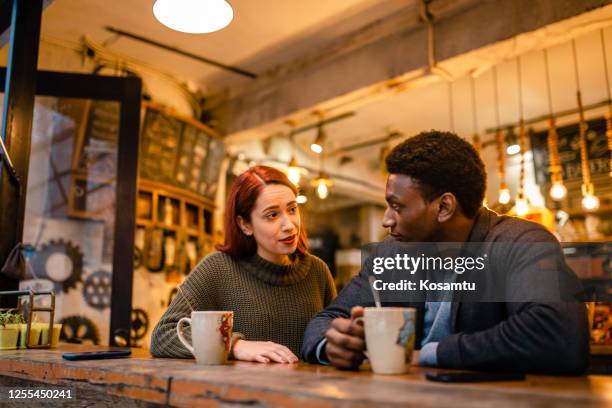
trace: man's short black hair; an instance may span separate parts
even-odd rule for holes
[[[464,215],[471,219],[475,216],[483,201],[486,187],[486,173],[483,162],[472,145],[453,133],[431,130],[418,134],[397,145],[386,158],[386,165],[389,173],[406,175],[418,181],[423,191],[425,200],[430,201],[446,192],[452,193],[457,199]]]

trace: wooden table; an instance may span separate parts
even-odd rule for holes
[[[150,406],[149,403],[182,407],[239,405],[244,406],[330,407],[418,406],[489,407],[566,407],[612,406],[612,377],[603,376],[565,377],[528,376],[527,381],[471,384],[449,384],[433,383],[424,379],[424,373],[435,369],[413,367],[406,375],[392,376],[377,375],[365,369],[357,372],[341,371],[333,368],[301,363],[292,365],[233,362],[224,366],[198,366],[193,360],[157,359],[150,357],[147,351],[134,348],[132,358],[94,361],[65,361],[60,355],[67,351],[90,350],[95,347],[64,345],[57,349],[0,351],[0,386],[28,386],[52,384],[58,386],[77,388],[77,401],[84,398],[100,402],[108,406]]]

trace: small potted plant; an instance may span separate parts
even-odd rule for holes
[[[20,328],[20,324],[23,320],[22,316],[8,311],[6,312],[0,312],[0,350],[7,350],[16,349],[17,347]]]

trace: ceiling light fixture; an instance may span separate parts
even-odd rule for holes
[[[508,204],[511,200],[510,192],[506,182],[505,167],[504,144],[504,139],[500,125],[498,90],[497,71],[497,67],[493,66],[493,73],[494,98],[495,104],[495,117],[497,128],[495,138],[497,154],[498,177],[500,182],[499,187],[499,191],[498,202],[503,205]]]
[[[508,126],[505,138],[507,146],[506,149],[506,153],[509,155],[513,155],[517,154],[522,150],[518,142],[517,136],[514,130],[514,126]]]
[[[521,150],[521,149],[520,145],[515,143],[507,146],[506,151],[508,155],[514,155],[518,154]]]
[[[295,145],[294,134],[295,122],[290,120],[286,122],[291,128],[289,135],[289,142],[292,150],[292,154],[287,170],[287,177],[295,186],[299,186],[300,179],[303,171],[304,171],[298,164],[295,153],[296,149]]]
[[[520,165],[519,187],[518,196],[515,206],[515,211],[518,216],[525,216],[530,210],[529,201],[525,193],[525,166],[526,168],[525,157],[527,148],[526,135],[524,120],[523,98],[522,87],[522,79],[521,60],[519,55],[516,60],[518,92],[518,96],[519,114],[520,118],[519,123],[519,139]]]
[[[556,128],[556,124],[553,110],[549,68],[547,49],[543,50],[545,66],[549,112],[549,127],[547,139],[547,142],[549,154],[549,171],[551,179],[551,187],[549,193],[550,197],[556,201],[560,201],[567,196],[567,189],[563,181],[562,168],[558,148],[558,134]]]
[[[500,187],[499,194],[498,202],[503,205],[508,204],[511,200],[511,196],[510,191],[506,183],[501,183]]]
[[[289,165],[287,169],[287,176],[290,181],[296,186],[299,186],[299,184],[301,176],[302,169],[298,166],[297,161],[294,156],[293,156],[290,161]]]
[[[196,34],[215,32],[227,26],[233,20],[233,11],[231,6],[226,0],[156,0],[153,6],[153,14],[157,20],[167,27],[177,31]]]
[[[326,173],[322,171],[317,179],[313,180],[312,183],[316,189],[318,197],[323,200],[327,198],[329,194],[329,188],[334,184],[329,178]]]
[[[580,153],[582,176],[582,182],[581,189],[583,198],[581,203],[583,208],[587,211],[591,211],[599,208],[600,203],[598,198],[595,195],[594,186],[592,182],[589,164],[587,144],[587,137],[588,125],[585,119],[581,95],[581,91],[579,79],[578,62],[576,52],[575,40],[572,38],[572,47],[576,87],[576,93],[579,115],[579,135]]]
[[[322,153],[323,151],[323,143],[324,145],[326,135],[322,124],[319,124],[318,127],[317,135],[314,141],[311,145],[310,147],[312,151],[318,154]]]
[[[608,148],[611,152],[612,150],[612,97],[610,87],[610,82],[607,62],[606,47],[603,28],[600,31],[601,46],[604,64],[604,68],[606,83],[606,87],[608,99],[608,111],[605,116],[607,125],[606,128],[606,133]],[[612,177],[612,156],[611,154],[609,164],[609,176]]]
[[[478,133],[478,119],[476,99],[475,84],[475,80],[473,76],[470,76],[470,89],[471,93],[472,113],[473,134],[472,139],[472,144],[475,150],[479,157],[481,157],[482,145],[480,137]],[[488,208],[487,191],[485,190],[484,194],[484,198],[482,204],[484,207]]]

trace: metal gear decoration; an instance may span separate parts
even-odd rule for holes
[[[82,316],[74,315],[66,317],[61,320],[62,325],[62,330],[60,334],[60,340],[71,343],[76,343],[81,344],[85,341],[89,341],[96,345],[100,343],[100,338],[97,326],[89,318]]]
[[[84,283],[82,293],[87,304],[93,308],[100,310],[110,307],[112,288],[112,273],[102,270],[98,271],[94,272],[87,277]]]
[[[48,279],[54,282],[56,292],[65,292],[76,287],[77,282],[82,282],[83,254],[79,247],[70,241],[66,241],[62,239],[51,240],[47,243],[42,245],[35,253],[32,264],[35,274],[40,278]],[[69,258],[71,262],[71,269],[65,279],[59,280],[47,271],[47,264],[50,257],[55,254],[63,254]]]
[[[149,319],[147,313],[142,309],[136,308],[132,309],[131,316],[131,338],[134,342],[143,338],[144,338],[148,330],[149,324]]]

